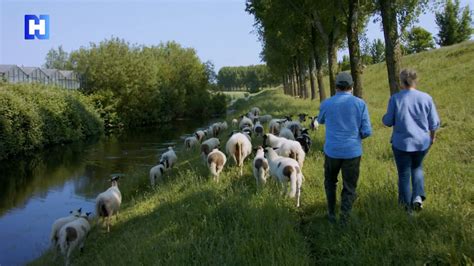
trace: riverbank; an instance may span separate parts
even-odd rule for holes
[[[280,265],[351,264],[362,265],[391,264],[416,265],[425,263],[462,265],[471,263],[474,256],[473,200],[474,190],[474,148],[473,92],[467,89],[474,81],[474,43],[470,42],[403,58],[403,65],[417,69],[420,77],[420,89],[431,94],[437,106],[442,122],[437,141],[430,151],[425,162],[426,188],[427,200],[423,211],[410,218],[397,206],[397,174],[390,147],[391,129],[383,127],[380,121],[386,110],[389,94],[384,64],[368,66],[364,73],[364,93],[373,126],[374,135],[364,141],[364,153],[361,165],[361,174],[353,222],[346,228],[330,225],[325,218],[326,207],[323,183],[323,155],[324,127],[311,133],[313,146],[305,161],[301,208],[295,208],[294,201],[280,197],[277,185],[272,181],[262,190],[257,189],[251,172],[250,159],[246,161],[242,178],[231,162],[226,166],[218,184],[213,182],[197,151],[178,154],[178,165],[162,184],[153,190],[148,187],[148,174],[147,170],[137,171],[129,177],[142,184],[141,188],[120,186],[125,199],[119,221],[114,221],[109,235],[95,225],[86,243],[84,254],[75,254],[72,263],[78,265],[142,264],[175,265],[211,264],[216,265]],[[303,112],[315,115],[320,105],[315,101],[296,99],[286,96],[279,91],[267,91],[235,106],[237,115],[255,106],[276,117]],[[31,264],[36,265],[54,265],[51,254],[47,253]],[[226,143],[228,132],[224,132],[220,143]],[[254,145],[262,143],[260,138],[253,138]]]

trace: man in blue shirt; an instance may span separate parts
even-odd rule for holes
[[[353,82],[352,78],[348,73],[342,72],[337,75],[336,80],[336,95],[326,100],[321,104],[318,119],[318,123],[326,125],[326,135],[324,148],[325,158],[324,170],[325,172],[325,186],[328,208],[328,217],[331,222],[335,222],[336,218],[335,214],[337,179],[338,174],[342,169],[343,189],[341,195],[341,220],[344,224],[350,216],[352,205],[356,197],[356,190],[359,173],[360,163],[362,152],[362,145],[361,140],[371,135],[372,131],[367,106],[363,100],[352,95],[352,90]]]

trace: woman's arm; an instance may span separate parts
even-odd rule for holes
[[[389,127],[393,126],[395,121],[395,105],[393,101],[394,101],[392,96],[389,101],[386,114],[383,116],[382,120],[383,124]]]

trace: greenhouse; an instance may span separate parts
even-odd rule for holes
[[[62,88],[71,89],[78,89],[81,87],[79,75],[73,71],[67,70],[47,69],[35,67],[20,67],[16,65],[0,65],[0,80],[4,82],[13,83],[40,83],[40,84],[57,86]]]

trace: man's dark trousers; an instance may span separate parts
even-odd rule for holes
[[[339,171],[342,170],[343,188],[341,195],[341,215],[343,218],[349,216],[352,208],[352,205],[356,198],[356,189],[359,176],[359,169],[361,156],[349,159],[342,159],[332,158],[326,155],[325,156],[325,162],[324,166],[325,172],[325,188],[328,206],[328,214],[330,218],[335,217],[336,195],[336,191],[338,179],[337,178]]]

